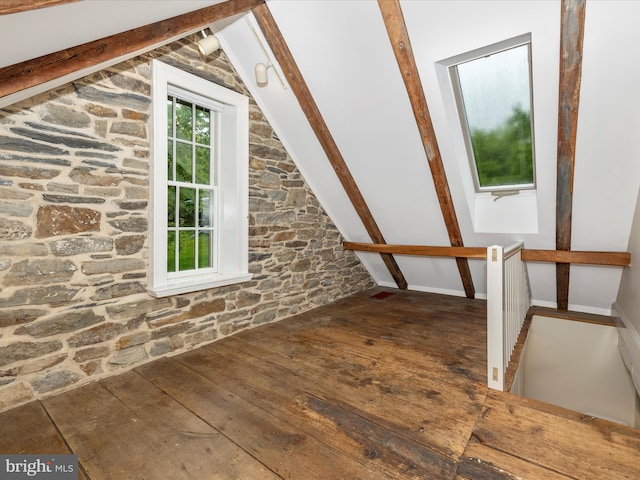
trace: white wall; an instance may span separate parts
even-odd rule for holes
[[[520,378],[522,395],[583,413],[632,426],[637,425],[637,404],[635,388],[618,350],[618,333],[615,327],[561,319],[534,316],[520,364]]]
[[[627,249],[631,254],[631,267],[625,268],[622,275],[616,303],[619,308],[626,316],[634,327],[636,331],[640,331],[640,198],[636,193],[637,198],[629,242]]]
[[[620,349],[626,364],[631,372],[638,392],[640,391],[640,271],[638,259],[640,258],[640,195],[636,201],[636,206],[632,224],[629,242],[627,249],[631,254],[631,265],[623,271],[616,301],[613,306],[613,312],[620,320],[621,324],[619,329],[620,339]]]
[[[464,242],[468,246],[506,245],[519,240],[532,249],[555,249],[555,221],[558,99],[561,0],[545,1],[401,1],[402,9],[438,142]],[[449,245],[448,239],[416,123],[377,3],[373,0],[343,0],[335,3],[324,0],[268,0],[268,5],[359,188],[388,243],[420,245]],[[589,0],[587,12],[575,180],[573,250],[622,251],[627,242],[640,176],[640,145],[633,136],[640,117],[640,95],[636,86],[640,80],[640,64],[623,58],[629,55],[629,46],[640,43],[640,31],[633,23],[640,13],[640,2]],[[478,214],[467,160],[463,153],[459,124],[446,100],[447,82],[438,76],[437,62],[487,45],[529,32],[532,36],[536,158],[538,186],[534,199],[537,212],[526,220],[534,226],[523,230],[518,224],[498,225],[493,232],[475,228],[474,221]],[[344,195],[316,140],[308,141],[307,126],[298,113],[295,99],[281,101],[284,96],[266,88],[255,93],[296,163],[347,240],[368,242],[369,238]],[[621,269],[572,265],[569,304],[571,309],[609,315],[620,281]],[[396,256],[411,289],[463,295],[464,291],[454,260]],[[555,265],[536,262],[529,267],[534,304],[555,307]],[[524,216],[516,197],[488,201],[501,221]],[[393,286],[393,282],[377,254],[360,255],[379,285]],[[478,296],[486,294],[485,268],[482,262],[470,264]],[[237,35],[224,50],[233,49],[242,62],[241,50],[248,47],[247,37]],[[250,74],[256,59],[247,60],[244,70]]]

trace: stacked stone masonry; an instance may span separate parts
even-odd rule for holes
[[[221,51],[204,64],[192,46],[191,37],[15,105],[0,110],[0,411],[117,373],[162,356],[176,354],[257,325],[277,321],[372,286],[371,278],[352,252],[343,250],[341,236],[322,208],[256,104],[250,100],[250,197],[249,266],[254,279],[242,284],[159,299],[147,294],[149,194],[151,150],[150,60],[155,58],[249,96],[247,90]]]

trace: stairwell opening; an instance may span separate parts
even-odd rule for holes
[[[533,315],[510,392],[515,394],[573,410],[587,415],[612,421],[640,429],[640,401],[630,374],[623,361],[618,348],[618,332],[614,325],[604,324]]]

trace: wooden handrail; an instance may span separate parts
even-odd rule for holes
[[[522,252],[524,248],[524,244],[520,241],[504,247],[504,250],[503,255],[505,259],[509,258],[519,252]]]
[[[592,265],[626,267],[630,265],[632,255],[628,252],[578,251],[522,249],[522,261]],[[344,242],[343,247],[348,250],[405,255],[481,259],[486,259],[486,247],[460,247],[378,244],[373,244],[354,242]]]
[[[343,247],[348,250],[373,252],[382,253],[380,252],[408,255],[462,258],[475,258],[482,259],[486,258],[486,248],[478,247],[460,247],[438,246],[391,245],[389,244],[370,244],[354,242],[344,242]]]
[[[630,265],[631,255],[629,252],[613,252],[591,251],[541,250],[529,250],[525,249],[522,253],[522,261],[560,263],[611,266],[617,266],[624,267]]]

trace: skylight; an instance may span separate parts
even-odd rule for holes
[[[470,58],[449,67],[469,160],[478,192],[501,192],[535,188],[535,176],[532,119],[530,42],[513,45],[500,44],[500,48],[492,51],[484,49],[469,54]]]

